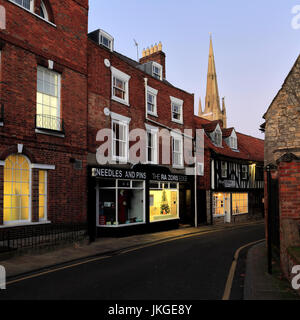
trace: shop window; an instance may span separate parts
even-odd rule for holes
[[[3,204],[4,214],[3,218],[4,224],[7,224],[19,222],[26,222],[30,221],[30,210],[31,188],[31,181],[30,174],[31,176],[30,164],[26,157],[18,154],[9,156],[5,161],[4,172],[4,200]]]
[[[213,196],[213,215],[216,216],[222,216],[226,214],[226,213],[230,213],[230,194],[228,193],[214,193]]]
[[[150,184],[150,193],[149,197],[150,207],[150,222],[155,222],[169,220],[179,219],[179,184],[161,183]],[[158,188],[151,188],[151,185],[156,187]]]
[[[125,226],[131,224],[145,223],[144,193],[144,181],[124,180],[108,180],[106,181],[99,181],[97,191],[98,195],[97,199],[98,215],[98,221],[97,225],[101,227],[112,227]],[[107,187],[103,186],[107,184]]]
[[[232,196],[232,210],[233,214],[243,214],[248,213],[248,194],[246,193],[233,193]]]
[[[47,171],[41,170],[39,172],[39,220],[46,220],[47,218]]]

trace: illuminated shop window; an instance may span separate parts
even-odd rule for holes
[[[98,193],[97,200],[98,220],[97,225],[103,227],[113,227],[124,226],[134,224],[144,223],[145,221],[144,194],[145,190],[143,181],[126,180],[102,180],[98,182],[98,187],[97,191]]]
[[[4,224],[7,224],[17,222],[28,222],[30,219],[30,200],[31,196],[30,177],[31,172],[30,169],[30,164],[26,157],[19,155],[11,155],[5,160],[4,173],[4,201],[3,205],[4,213],[4,219],[3,217]]]
[[[232,208],[233,214],[239,214],[248,213],[248,194],[246,193],[233,193],[232,196]]]
[[[179,185],[176,183],[164,183],[159,182],[155,183],[150,183],[150,193],[149,197],[150,207],[150,222],[156,222],[160,221],[169,220],[179,219]]]
[[[42,220],[46,220],[47,218],[47,171],[41,170],[39,172],[39,219]]]

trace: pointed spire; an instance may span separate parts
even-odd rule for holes
[[[225,101],[225,97],[223,97],[222,100],[222,114],[223,120],[222,118],[223,123],[223,127],[226,128],[227,128],[227,117],[226,110]]]
[[[201,97],[199,97],[199,106],[198,111],[198,115],[200,118],[202,114],[203,114],[201,101]]]

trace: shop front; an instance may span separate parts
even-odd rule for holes
[[[147,232],[164,229],[176,228],[182,219],[182,215],[191,214],[188,210],[182,210],[182,207],[189,208],[192,212],[192,199],[191,194],[193,189],[189,177],[185,175],[173,174],[166,168],[155,167],[155,171],[151,168],[145,166],[131,169],[106,167],[91,167],[89,171],[89,217],[91,229],[94,229],[97,236],[130,234],[135,232]],[[188,197],[182,197],[182,193],[190,195]],[[180,200],[183,198],[188,200],[186,201]]]

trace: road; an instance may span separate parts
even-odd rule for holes
[[[234,229],[215,232],[159,244],[132,251],[126,252],[96,261],[86,263],[7,285],[7,289],[0,291],[0,300],[52,299],[131,300],[218,300],[222,298],[235,251],[242,246],[248,243],[259,240],[264,238],[264,225],[253,225]],[[243,299],[243,282],[245,271],[245,257],[248,249],[244,249],[241,253],[237,266],[230,297],[233,301]]]

